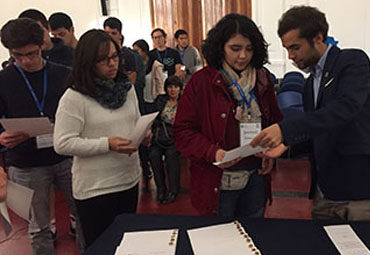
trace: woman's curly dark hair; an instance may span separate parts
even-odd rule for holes
[[[236,35],[239,34],[247,38],[251,41],[253,49],[253,56],[250,64],[257,69],[262,67],[266,63],[268,62],[268,55],[267,51],[268,45],[264,39],[262,34],[254,22],[246,16],[232,13],[225,16],[208,32],[207,37],[204,41],[201,48],[208,65],[213,68],[218,69],[222,68],[222,63],[224,59],[224,46],[226,42]]]

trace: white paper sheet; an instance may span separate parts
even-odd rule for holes
[[[224,163],[230,161],[239,157],[243,158],[248,156],[253,155],[259,152],[265,151],[266,149],[259,146],[253,148],[248,144],[245,145],[240,147],[238,147],[236,148],[226,152],[226,154],[224,158],[221,162],[216,162],[212,164],[217,165]]]
[[[0,119],[0,122],[6,131],[13,132],[20,132],[18,131],[24,132],[30,135],[30,137],[34,137],[40,135],[53,133],[53,127],[51,124],[50,120],[46,117],[42,117],[38,118],[18,118]]]
[[[257,255],[262,253],[258,250],[255,246],[251,237],[246,233],[244,229],[239,222],[236,222],[200,228],[189,230],[187,232],[189,236],[194,254],[201,255],[223,255],[227,254],[240,255]]]
[[[153,254],[158,255],[175,255],[178,233],[178,229],[172,229],[170,230],[142,231],[140,232],[126,232],[120,245],[116,250],[115,255],[149,255]]]
[[[11,224],[11,220],[9,216],[8,210],[5,202],[1,202],[3,203],[0,203],[0,207],[1,221],[3,229],[7,237],[9,235],[12,229]]]
[[[153,113],[141,116],[137,122],[134,129],[134,133],[128,138],[132,141],[130,145],[131,146],[133,146],[138,147],[141,143],[145,137],[147,133],[151,127],[155,119],[159,112],[154,112],[156,113]]]
[[[324,226],[324,228],[330,238],[338,250],[342,255],[365,255],[370,254],[369,250],[360,239],[353,230],[350,225],[334,225],[330,226]]]
[[[33,190],[18,184],[11,181],[8,181],[7,186],[7,194],[6,203],[9,208],[15,213],[19,216],[28,221],[30,216],[30,209],[34,191]]]

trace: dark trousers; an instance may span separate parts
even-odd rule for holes
[[[142,145],[140,145],[139,148],[139,154],[141,165],[143,172],[144,177],[148,178],[152,175],[151,174],[149,163],[149,151],[148,147],[146,147]]]
[[[131,189],[119,192],[99,196],[83,200],[75,200],[78,214],[80,219],[84,237],[87,249],[113,222],[116,216],[123,213],[136,213],[138,198],[138,184]]]
[[[165,193],[167,189],[165,179],[165,174],[162,157],[165,156],[166,168],[168,177],[169,189],[170,192],[177,194],[179,190],[180,182],[180,154],[177,150],[174,145],[170,146],[167,148],[163,148],[154,143],[150,148],[149,156],[154,175],[155,182],[157,187],[157,192],[161,193]]]

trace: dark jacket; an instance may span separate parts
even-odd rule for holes
[[[164,109],[169,99],[169,97],[166,93],[165,95],[160,95],[154,100],[155,111],[159,111],[159,113],[156,118],[152,126],[153,140],[154,144],[157,138],[158,134],[158,132],[162,132],[162,136],[164,131],[163,132],[164,127],[166,128],[165,135],[168,139],[169,140],[173,140],[172,127],[172,125],[163,121],[162,122],[161,116],[162,112]]]
[[[74,52],[74,49],[68,46],[64,45],[64,43],[62,39],[56,38],[51,38],[53,44],[53,48],[51,50],[43,51],[42,50],[42,55],[44,59],[48,60],[55,63],[71,67],[72,65],[73,56]]]
[[[303,92],[303,100],[305,112],[294,120],[286,119],[279,123],[283,134],[283,138],[286,145],[292,145],[312,139],[312,162],[313,190],[317,182],[325,197],[332,200],[349,200],[370,199],[370,95],[370,69],[369,58],[362,50],[341,50],[334,46],[329,50],[324,68],[316,106],[314,108],[313,89],[313,79],[311,75],[308,79]]]
[[[0,115],[6,118],[21,118],[40,117],[40,113],[32,96],[27,86],[20,73],[14,65],[11,65],[0,72]],[[27,167],[35,167],[53,165],[58,163],[67,158],[57,154],[51,146],[50,148],[36,149],[36,138],[31,138],[26,141],[13,148],[8,150],[7,157],[10,165],[22,168]],[[70,69],[64,66],[49,62],[46,62],[47,76],[47,92],[45,102],[44,114],[53,122],[55,118],[55,115],[59,100],[65,91],[65,81],[69,74]],[[41,100],[43,91],[43,70],[32,73],[25,72],[37,97]]]
[[[176,118],[173,128],[173,132],[175,139],[175,146],[184,156],[190,159],[191,165],[190,169],[191,173],[191,200],[193,205],[203,214],[207,214],[216,213],[218,206],[220,184],[223,170],[213,165],[215,158],[216,151],[221,148],[228,150],[239,146],[240,135],[239,134],[239,122],[235,118],[236,103],[230,94],[220,72],[210,67],[206,67],[195,73],[189,81],[179,102]],[[270,78],[270,74],[265,68],[257,70],[257,83],[255,87],[254,92],[262,114],[262,126],[265,127],[281,120],[282,116],[278,107],[274,91],[274,86]],[[261,160],[252,156],[244,159],[238,164],[244,166],[260,164]]]

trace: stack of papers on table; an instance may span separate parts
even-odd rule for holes
[[[261,255],[261,253],[254,244],[252,239],[246,232],[239,222],[235,221],[236,222],[231,223],[212,226],[194,229],[187,231],[190,239],[194,254],[201,255],[223,255],[227,254],[240,255]]]
[[[178,233],[178,229],[172,229],[168,230],[145,231],[135,232],[127,232],[125,233],[122,241],[116,250],[115,255],[148,255],[152,254],[159,255],[175,255]]]

